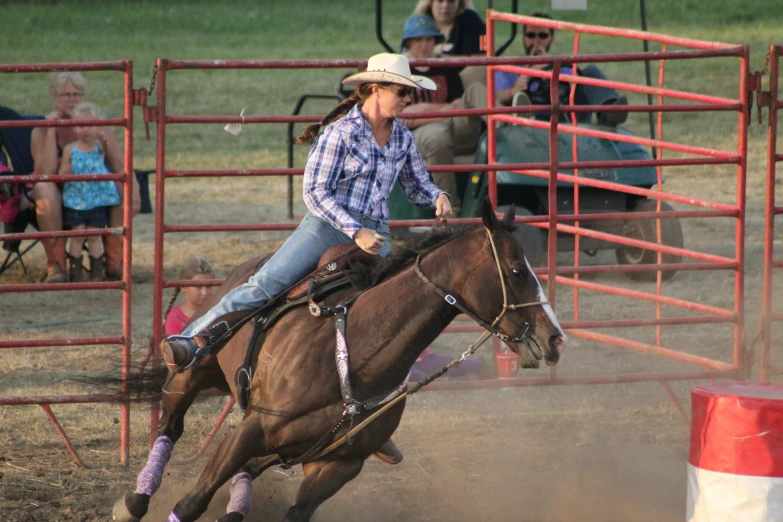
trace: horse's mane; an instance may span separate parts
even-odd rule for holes
[[[358,259],[348,263],[345,272],[353,287],[364,290],[376,285],[386,278],[396,273],[415,260],[417,256],[426,254],[459,237],[483,227],[473,226],[447,226],[432,228],[425,233],[407,240],[400,245],[395,247],[391,256],[379,259]],[[500,223],[506,231],[513,232],[517,227],[513,224]]]

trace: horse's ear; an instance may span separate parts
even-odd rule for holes
[[[507,229],[513,226],[516,213],[516,205],[512,204],[507,210],[502,219],[501,224]]]
[[[496,215],[489,198],[487,197],[483,200],[482,209],[482,218],[484,225],[490,232],[494,232],[497,226],[498,222]]]

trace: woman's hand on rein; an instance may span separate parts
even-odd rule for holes
[[[366,228],[360,228],[353,237],[357,245],[364,251],[372,255],[378,255],[380,250],[385,245],[385,237],[377,233],[373,230]]]
[[[437,198],[436,203],[436,208],[435,213],[438,218],[446,218],[452,215],[452,210],[449,198],[447,194],[443,193]]]

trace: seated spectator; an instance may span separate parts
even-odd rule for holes
[[[211,287],[201,286],[203,287],[191,287],[177,288],[171,298],[165,320],[165,335],[180,335],[193,313],[206,302],[213,292]],[[199,257],[194,257],[186,260],[179,269],[178,280],[205,280],[214,279],[213,269],[208,261]],[[180,292],[184,293],[186,299],[181,305],[173,306]]]
[[[120,201],[117,188],[113,182],[112,181],[66,182],[63,189],[63,222],[66,227],[75,230],[106,228],[108,224],[108,208],[112,205],[118,205]],[[105,161],[105,156],[98,139],[100,126],[80,126],[74,128],[77,136],[76,141],[64,147],[58,175],[86,175],[109,174]],[[90,282],[105,281],[103,250],[100,236],[87,237],[90,265]],[[68,255],[70,264],[69,277],[71,282],[83,282],[82,249],[85,237],[71,237]],[[92,120],[105,118],[98,107],[90,103],[80,103],[74,107],[72,114],[73,120]]]
[[[435,91],[415,91],[411,103],[403,113],[403,123],[412,131],[421,155],[427,165],[453,165],[455,155],[471,153],[475,151],[485,124],[481,117],[447,117],[420,119],[406,119],[406,115],[423,112],[486,107],[486,87],[481,84],[473,84],[464,90],[457,69],[450,67],[421,67],[411,66],[412,73],[430,78],[436,85]],[[403,28],[402,53],[412,60],[432,58],[435,44],[444,38],[430,16],[415,14],[408,18]],[[450,194],[454,214],[458,216],[461,203],[454,173],[432,173],[433,180],[438,187]]]
[[[483,55],[480,44],[481,37],[486,34],[486,25],[480,16],[473,8],[472,0],[419,0],[414,10],[414,14],[426,15],[434,19],[439,32],[443,35],[444,41],[438,42],[434,49],[433,56],[445,56],[449,57]],[[460,70],[460,74],[464,86],[468,87],[474,83],[482,83],[486,86],[486,68],[482,66],[470,66]]]
[[[467,56],[484,54],[480,47],[480,37],[486,34],[486,26],[479,14],[473,9],[472,0],[419,0],[414,10],[414,14],[426,15],[434,19],[438,30],[446,40],[439,42],[434,51],[434,56]]]
[[[77,140],[75,129],[71,127],[38,127],[33,130],[31,138],[31,151],[35,164],[35,173],[41,175],[56,175],[65,146]],[[55,110],[46,115],[46,120],[71,119],[74,106],[83,101],[86,83],[81,74],[74,72],[53,73],[50,85],[50,92]],[[42,232],[55,232],[63,230],[62,213],[62,185],[54,182],[37,182],[29,193],[34,201],[38,226]],[[42,240],[47,259],[47,283],[60,283],[69,281],[65,269],[65,237],[52,240]],[[122,173],[124,167],[122,150],[113,131],[107,127],[101,127],[98,132],[98,138],[105,156],[109,172]],[[122,278],[122,236],[106,236],[107,279],[118,280]],[[123,212],[121,204],[109,207],[109,227],[121,227],[123,222]],[[139,187],[135,176],[131,176],[133,184],[133,210],[135,215],[140,209]],[[118,181],[118,194],[122,201],[123,191]]]
[[[498,104],[507,105],[530,105],[550,105],[550,80],[507,72],[497,71],[495,75],[495,91]],[[555,30],[546,27],[531,25],[523,25],[523,43],[526,56],[546,56],[555,40]],[[574,100],[574,105],[627,105],[627,98],[621,96],[613,89],[577,84]],[[627,119],[627,112],[598,112],[597,117],[598,124],[609,125],[618,125]],[[596,65],[589,65],[583,70],[577,69],[578,75],[601,79],[607,79]],[[559,87],[560,104],[569,104],[571,84],[567,82],[560,82]],[[591,119],[591,113],[578,113],[577,118],[578,122],[588,123]],[[549,111],[534,113],[534,119],[549,120]],[[552,64],[539,64],[531,67],[538,70],[547,71],[552,69]],[[571,66],[564,63],[561,67],[561,74],[574,74]],[[571,122],[570,114],[562,113],[561,122]],[[541,13],[532,13],[534,17],[550,19],[548,15]]]

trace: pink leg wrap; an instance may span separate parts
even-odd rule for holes
[[[227,506],[226,513],[236,512],[241,513],[246,521],[251,511],[252,503],[252,478],[248,472],[241,472],[234,475],[232,479],[230,491],[230,500]]]
[[[167,519],[166,522],[181,522],[178,516],[172,512]]]
[[[171,452],[174,444],[168,436],[162,436],[157,438],[149,455],[147,463],[145,467],[138,476],[137,481],[137,487],[134,493],[141,494],[152,496],[160,486],[164,469],[170,458]]]

